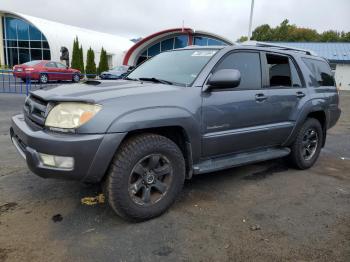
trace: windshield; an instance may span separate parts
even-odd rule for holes
[[[128,79],[149,79],[153,78],[170,82],[176,84],[186,86],[191,85],[199,73],[218,50],[212,49],[204,49],[198,50],[191,49],[193,50],[184,50],[165,52],[161,53],[138,67],[128,75]]]

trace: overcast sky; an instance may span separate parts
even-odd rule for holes
[[[213,32],[233,40],[238,38],[242,35],[247,35],[251,0],[145,0],[62,0],[58,1],[48,0],[0,0],[0,10],[15,11],[68,24],[87,28],[103,32],[111,33],[130,38],[143,37],[160,30],[175,27],[181,27],[183,19],[186,27]],[[321,32],[328,29],[350,31],[350,0],[255,0],[253,27],[266,23],[275,26],[286,18],[296,25],[315,29]]]

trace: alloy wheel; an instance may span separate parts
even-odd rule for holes
[[[318,145],[318,135],[317,131],[313,128],[310,128],[305,131],[301,145],[302,157],[303,155],[304,160],[309,161],[315,155]]]
[[[172,182],[173,176],[173,170],[170,162],[167,157],[161,154],[151,154],[138,161],[131,172],[129,180],[129,194],[134,203],[139,205],[146,206],[152,205],[161,200],[167,193],[169,189]]]
[[[47,83],[48,82],[48,78],[47,75],[43,74],[40,76],[40,82],[43,83]]]

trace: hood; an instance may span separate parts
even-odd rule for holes
[[[83,101],[91,103],[99,103],[121,97],[130,96],[152,94],[175,91],[184,88],[184,87],[175,86],[158,83],[133,81],[129,80],[103,81],[89,81],[82,83],[66,85],[62,85],[52,88],[36,90],[30,93],[47,101]]]

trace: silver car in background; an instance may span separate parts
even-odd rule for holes
[[[123,65],[121,66],[117,66],[113,68],[108,71],[105,71],[100,74],[100,78],[103,79],[120,79],[127,75],[126,74],[130,72],[135,67]]]

